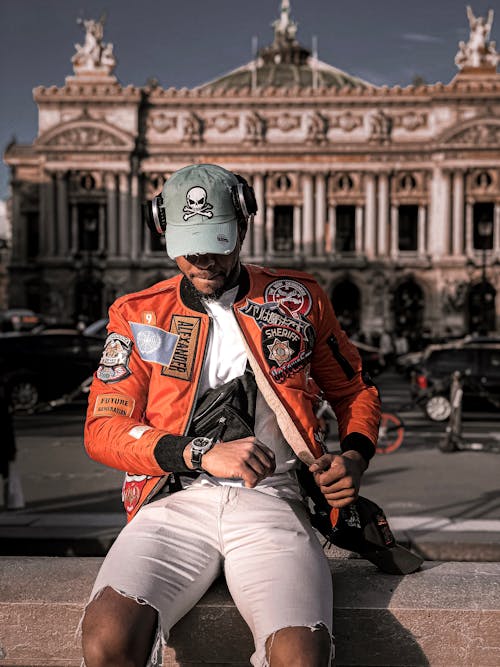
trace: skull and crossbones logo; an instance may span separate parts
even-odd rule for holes
[[[195,215],[201,215],[209,219],[213,217],[213,206],[207,202],[207,192],[203,187],[197,186],[189,190],[186,195],[186,201],[187,205],[183,208],[184,215],[183,216],[184,221],[186,221]]]

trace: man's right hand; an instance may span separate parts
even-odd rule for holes
[[[216,443],[202,458],[201,463],[203,470],[216,477],[231,479],[242,479],[246,488],[253,488],[261,481],[272,474],[275,469],[275,457],[273,451],[253,436],[236,440]],[[188,468],[192,469],[190,445],[187,445],[183,454],[184,460]]]

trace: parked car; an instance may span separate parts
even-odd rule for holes
[[[39,403],[56,399],[73,390],[96,370],[102,352],[103,342],[101,337],[62,332],[42,332],[38,334],[13,332],[4,334],[0,337],[0,372],[6,383],[7,396],[11,405],[16,411],[31,410]]]
[[[458,342],[440,345],[431,345],[426,350],[412,377],[412,395],[423,408],[428,417],[435,421],[447,420],[451,412],[451,405],[449,400],[451,379],[454,372],[459,370],[463,379],[464,400],[477,399],[486,400],[493,406],[500,398],[500,342],[464,340]]]
[[[0,332],[23,331],[29,331],[41,324],[42,320],[41,316],[37,314],[33,311],[28,309],[12,308],[13,309],[8,309],[0,313]]]

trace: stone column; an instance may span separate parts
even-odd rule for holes
[[[315,178],[315,254],[319,256],[325,256],[325,237],[326,215],[326,189],[325,174],[317,174]]]
[[[467,201],[466,205],[465,236],[465,253],[468,258],[472,258],[474,254],[473,245],[473,205],[471,201]]]
[[[13,181],[11,185],[12,189],[12,248],[11,259],[16,262],[25,260],[27,252],[26,244],[27,228],[27,220],[21,216],[21,196],[18,181]]]
[[[390,209],[391,220],[390,227],[390,253],[391,259],[395,259],[399,253],[399,207],[393,204]]]
[[[378,228],[377,232],[378,248],[378,255],[383,257],[387,255],[387,248],[389,232],[389,222],[388,218],[389,210],[389,178],[387,173],[380,173],[378,179]]]
[[[130,255],[131,247],[129,230],[130,210],[129,211],[130,203],[128,175],[125,173],[119,173],[119,236],[118,241],[119,255],[124,256]]]
[[[358,256],[363,254],[363,207],[357,204],[355,211],[355,251]]]
[[[56,243],[56,238],[55,234],[56,230],[55,207],[55,195],[54,180],[52,174],[46,174],[41,184],[40,236],[40,246],[41,254],[47,257],[52,257],[55,255]]]
[[[137,259],[142,243],[142,231],[139,191],[139,177],[135,172],[131,177],[130,218],[130,230],[129,234],[130,242],[130,254],[133,259]]]
[[[302,225],[301,215],[302,211],[300,205],[295,205],[293,209],[293,253],[295,258],[299,258],[301,254],[301,240],[302,234],[301,223]]]
[[[437,257],[441,257],[449,253],[449,243],[450,231],[449,226],[450,200],[450,179],[449,174],[443,172],[440,167],[434,167],[431,186],[430,219],[430,230],[429,249],[431,253]]]
[[[106,212],[104,204],[100,204],[98,208],[98,252],[107,252],[106,241]]]
[[[303,200],[303,251],[306,256],[311,256],[314,252],[314,225],[313,212],[314,208],[313,193],[313,187],[312,176],[309,174],[303,174],[302,178]]]
[[[262,174],[259,173],[254,175],[253,184],[257,203],[258,211],[254,218],[253,227],[253,232],[252,236],[253,240],[252,251],[254,256],[260,258],[264,258],[265,234],[264,230],[265,210],[264,179]]]
[[[494,232],[493,243],[494,253],[499,259],[500,255],[500,205],[497,201],[494,206]]]
[[[268,257],[274,255],[274,241],[273,237],[274,223],[274,205],[270,205],[268,204],[266,208],[266,218],[265,231],[266,243],[265,256]]]
[[[69,246],[69,232],[68,209],[67,186],[66,174],[62,172],[58,172],[56,177],[57,193],[57,212],[58,234],[58,255],[62,257],[67,257]]]
[[[420,204],[418,208],[418,230],[417,247],[417,251],[419,256],[425,256],[427,248],[426,247],[426,208],[424,204]]]
[[[368,259],[373,259],[376,254],[376,200],[375,177],[373,174],[369,173],[365,175],[365,228],[364,251]]]
[[[464,252],[463,242],[464,236],[464,175],[462,171],[458,170],[453,173],[453,246],[452,251],[453,255],[458,256],[462,255]]]
[[[336,209],[336,205],[334,204],[329,207],[329,216],[330,238],[330,248],[331,246],[330,254],[335,257],[336,253],[336,242],[337,228]]]
[[[115,257],[118,253],[118,233],[117,200],[117,188],[116,175],[112,173],[108,173],[105,178],[105,182],[107,201],[107,239],[108,253],[110,257]]]
[[[79,251],[78,225],[78,209],[76,204],[72,204],[70,208],[70,214],[71,236],[71,254],[73,255]]]

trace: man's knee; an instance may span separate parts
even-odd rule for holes
[[[156,611],[150,607],[118,593],[111,588],[107,588],[87,606],[82,624],[82,641],[83,653],[86,667],[132,667],[136,665],[144,665],[151,650],[156,624]]]
[[[270,667],[300,667],[329,667],[331,659],[332,647],[332,639],[328,629],[323,623],[313,627],[302,626],[282,628],[271,635],[266,642],[266,655]]]

